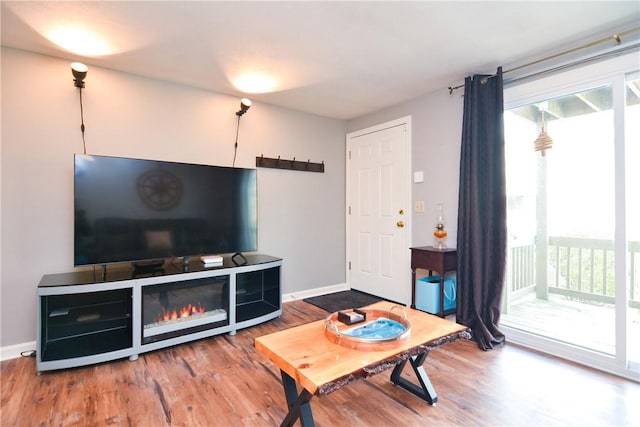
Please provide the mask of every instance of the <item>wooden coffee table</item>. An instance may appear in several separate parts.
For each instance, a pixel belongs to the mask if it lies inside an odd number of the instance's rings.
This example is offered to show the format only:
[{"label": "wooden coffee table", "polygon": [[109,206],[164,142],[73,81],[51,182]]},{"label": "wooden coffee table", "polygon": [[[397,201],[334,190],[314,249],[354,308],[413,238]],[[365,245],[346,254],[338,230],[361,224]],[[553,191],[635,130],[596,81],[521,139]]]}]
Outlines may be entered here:
[{"label": "wooden coffee table", "polygon": [[[254,347],[280,368],[284,389],[289,411],[281,426],[292,426],[299,417],[304,427],[314,426],[314,422],[309,402],[314,395],[322,396],[338,389],[353,381],[373,375],[393,367],[391,378],[392,382],[432,404],[437,401],[437,395],[422,365],[429,351],[445,343],[454,341],[461,338],[471,338],[467,327],[418,310],[402,307],[411,325],[410,337],[390,349],[386,344],[384,350],[359,350],[333,343],[325,336],[324,319],[256,338]],[[418,379],[418,384],[411,382],[400,375],[409,361]],[[364,308],[375,310],[389,310],[398,304],[380,302]],[[298,394],[298,383],[302,388]]]}]

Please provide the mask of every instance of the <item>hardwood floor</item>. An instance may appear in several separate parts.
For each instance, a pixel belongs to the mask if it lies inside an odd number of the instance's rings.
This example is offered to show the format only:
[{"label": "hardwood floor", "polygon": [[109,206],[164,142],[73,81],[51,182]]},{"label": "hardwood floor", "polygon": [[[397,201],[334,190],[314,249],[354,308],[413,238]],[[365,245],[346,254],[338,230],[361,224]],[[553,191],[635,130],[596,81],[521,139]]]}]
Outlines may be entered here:
[{"label": "hardwood floor", "polygon": [[[285,304],[282,318],[238,332],[235,336],[220,336],[141,355],[137,361],[122,360],[88,367],[36,374],[33,357],[1,362],[1,426],[98,426],[117,425],[140,426],[278,426],[285,415],[285,401],[279,371],[272,363],[255,351],[252,341],[255,337],[325,317],[326,312],[301,300]],[[311,404],[317,426],[451,426],[535,426],[640,425],[640,385],[632,382],[509,345],[493,351],[483,352],[472,342],[462,340],[447,344],[430,353],[424,365],[438,393],[438,403],[434,407],[389,382],[390,370],[364,380],[357,381],[325,397],[312,399]]]}]

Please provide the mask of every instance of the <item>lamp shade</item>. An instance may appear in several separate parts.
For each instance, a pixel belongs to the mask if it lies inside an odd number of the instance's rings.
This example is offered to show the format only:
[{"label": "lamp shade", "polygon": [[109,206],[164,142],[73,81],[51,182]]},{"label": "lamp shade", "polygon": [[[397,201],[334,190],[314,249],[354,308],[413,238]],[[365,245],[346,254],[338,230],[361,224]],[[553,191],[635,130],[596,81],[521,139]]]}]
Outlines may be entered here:
[{"label": "lamp shade", "polygon": [[84,87],[84,80],[87,74],[88,68],[85,64],[79,62],[75,62],[71,64],[71,70],[74,77],[74,85],[81,88]]},{"label": "lamp shade", "polygon": [[240,110],[236,112],[236,115],[241,116],[246,113],[249,108],[251,107],[252,103],[249,99],[245,98],[242,98],[241,101],[240,106]]}]

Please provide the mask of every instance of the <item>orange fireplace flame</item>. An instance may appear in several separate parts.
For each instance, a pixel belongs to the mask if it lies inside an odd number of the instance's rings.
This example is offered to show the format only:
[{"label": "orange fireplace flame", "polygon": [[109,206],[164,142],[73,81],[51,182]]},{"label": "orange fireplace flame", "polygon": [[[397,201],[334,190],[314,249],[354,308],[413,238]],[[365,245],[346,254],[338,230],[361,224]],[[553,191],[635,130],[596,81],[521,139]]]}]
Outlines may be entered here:
[{"label": "orange fireplace flame", "polygon": [[197,305],[191,304],[181,307],[182,308],[174,307],[173,309],[167,310],[163,309],[163,312],[158,316],[158,321],[164,321],[173,320],[181,318],[187,318],[196,315],[205,313],[205,309],[203,305],[199,303]]}]

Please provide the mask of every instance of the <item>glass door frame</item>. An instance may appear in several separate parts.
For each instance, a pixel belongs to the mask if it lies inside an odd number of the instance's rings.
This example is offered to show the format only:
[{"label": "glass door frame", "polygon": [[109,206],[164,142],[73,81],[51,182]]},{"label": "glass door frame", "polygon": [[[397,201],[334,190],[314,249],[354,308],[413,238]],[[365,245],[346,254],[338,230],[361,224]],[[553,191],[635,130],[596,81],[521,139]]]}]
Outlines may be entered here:
[{"label": "glass door frame", "polygon": [[628,364],[627,343],[631,338],[628,331],[628,291],[630,284],[628,279],[626,215],[626,197],[625,130],[624,113],[626,105],[624,97],[627,74],[638,72],[637,52],[555,74],[532,81],[525,81],[518,84],[506,84],[504,94],[505,111],[541,101],[587,90],[599,86],[611,85],[613,90],[615,186],[615,219],[616,223],[614,239],[615,257],[615,301],[616,309],[615,332],[615,356],[610,356],[539,336],[501,324],[501,329],[505,334],[508,341],[548,353],[640,382],[640,373],[631,369]]}]

